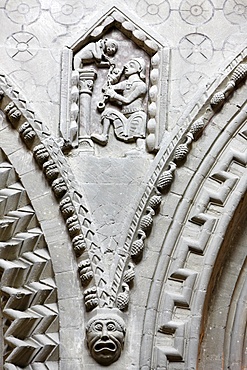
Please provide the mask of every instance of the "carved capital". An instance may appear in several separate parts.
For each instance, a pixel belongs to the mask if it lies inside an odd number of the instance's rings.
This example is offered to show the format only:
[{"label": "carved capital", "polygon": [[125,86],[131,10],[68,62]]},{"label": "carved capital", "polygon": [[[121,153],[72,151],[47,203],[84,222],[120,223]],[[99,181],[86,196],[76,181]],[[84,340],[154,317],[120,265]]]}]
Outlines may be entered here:
[{"label": "carved capital", "polygon": [[87,69],[85,70],[81,70],[79,73],[79,90],[80,94],[88,94],[92,95],[93,88],[94,82],[97,76],[97,74],[95,70],[93,69]]}]

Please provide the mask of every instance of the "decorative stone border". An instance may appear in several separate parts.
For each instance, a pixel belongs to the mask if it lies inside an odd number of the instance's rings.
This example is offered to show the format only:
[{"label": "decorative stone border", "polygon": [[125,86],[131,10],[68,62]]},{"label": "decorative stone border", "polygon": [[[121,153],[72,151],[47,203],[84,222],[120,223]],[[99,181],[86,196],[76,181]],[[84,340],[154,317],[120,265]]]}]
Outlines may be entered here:
[{"label": "decorative stone border", "polygon": [[[211,201],[223,206],[231,194],[228,192],[235,189],[236,176],[232,176],[229,170],[228,166],[232,159],[242,165],[246,166],[246,153],[238,153],[235,150],[222,160],[224,166],[216,172],[213,176],[217,184],[222,183],[221,190],[210,191],[204,196],[200,194],[198,202],[194,201],[196,205],[197,212],[189,221],[182,229],[186,231],[186,226],[190,235],[193,222],[201,230],[193,233],[195,238],[179,236],[179,240],[173,228],[173,235],[172,240],[166,238],[166,244],[168,249],[166,253],[170,254],[169,250],[180,243],[177,247],[177,258],[173,257],[176,261],[183,260],[184,265],[175,261],[166,273],[167,279],[181,284],[181,294],[176,294],[172,293],[172,288],[168,289],[166,294],[165,288],[158,288],[163,292],[162,307],[158,308],[158,312],[165,312],[160,320],[163,323],[156,329],[166,336],[166,343],[172,343],[165,347],[157,346],[153,354],[153,367],[162,366],[173,369],[172,363],[191,359],[191,362],[186,364],[184,368],[195,368],[195,363],[196,359],[195,352],[195,345],[190,336],[190,349],[186,349],[186,353],[184,353],[185,335],[183,333],[188,333],[187,320],[180,319],[174,321],[173,314],[175,310],[182,307],[184,311],[192,309],[194,303],[193,312],[187,314],[188,317],[194,318],[193,333],[191,328],[191,336],[195,337],[195,328],[197,328],[197,334],[199,339],[200,319],[200,315],[202,307],[202,301],[200,298],[200,304],[196,303],[194,298],[192,302],[192,292],[199,292],[201,288],[195,287],[195,283],[198,279],[198,272],[190,269],[185,266],[189,253],[194,253],[197,255],[204,255],[209,238],[216,226],[213,216],[207,216],[203,212],[207,210]],[[210,100],[211,117],[206,120],[206,124],[212,120],[216,112],[224,111],[223,104],[227,104],[235,88],[241,87],[246,78],[246,63],[240,63],[230,76],[228,83],[226,77],[225,87],[214,94]],[[144,340],[142,346],[141,369],[149,369],[144,364],[152,358],[149,349],[153,347],[151,341],[152,335],[147,335],[144,325]],[[151,292],[147,309],[148,313],[147,318],[147,332],[150,333],[151,322],[157,320],[155,312],[148,308],[155,306],[154,297],[158,295],[157,290],[157,284],[155,284],[155,291]],[[154,280],[159,281],[161,280],[160,276],[164,276],[165,262],[166,255],[159,261]],[[242,108],[243,112],[234,121],[231,128],[232,132],[246,119],[246,109]],[[207,280],[204,275],[201,279],[201,285],[205,286]],[[230,130],[224,134],[224,140],[229,140]],[[227,227],[230,217],[228,214],[225,220],[224,228]],[[187,200],[196,198],[190,194],[185,196]],[[235,206],[229,207],[234,210],[239,199],[232,202]],[[216,160],[215,158],[207,165],[210,167]],[[198,210],[199,204],[203,205],[200,212]],[[241,110],[241,107],[236,107],[236,110]],[[206,109],[204,115],[210,112]],[[220,240],[215,241],[220,245],[221,244]],[[214,252],[212,258],[216,258]],[[198,344],[198,338],[194,340]],[[235,80],[241,75],[240,79]],[[189,355],[187,351],[191,351]]]},{"label": "decorative stone border", "polygon": [[[42,170],[55,196],[60,204],[61,211],[66,223],[67,227],[78,262],[78,268],[82,280],[84,281],[84,277],[82,277],[81,267],[82,261],[88,259],[88,254],[86,249],[90,249],[91,253],[99,254],[97,245],[91,240],[95,233],[92,229],[90,220],[84,199],[78,190],[73,176],[62,153],[58,143],[50,136],[43,124],[35,119],[34,115],[18,92],[14,91],[4,75],[2,75],[0,82],[1,93],[0,96],[2,101],[3,109],[11,124],[19,133],[21,138],[33,155],[39,166]],[[90,262],[94,267],[94,272],[97,269],[102,271],[104,270],[100,263],[98,256],[96,262]],[[97,297],[97,304],[100,304]],[[90,310],[94,307],[89,306]]]},{"label": "decorative stone border", "polygon": [[[162,199],[162,194],[167,194],[174,178],[174,172],[177,166],[185,161],[190,149],[192,142],[197,139],[204,127],[211,121],[214,116],[222,107],[227,98],[240,83],[244,81],[247,75],[246,63],[241,63],[233,72],[224,90],[214,94],[204,113],[191,124],[189,130],[181,144],[171,150],[171,155],[167,158],[167,152],[164,153],[164,157],[162,157],[154,170],[138,207],[127,235],[120,260],[116,270],[115,278],[112,287],[113,293],[111,299],[113,303],[119,289],[121,272],[128,260],[129,253],[134,260],[140,259],[144,248],[144,242],[152,227],[153,222],[153,218],[156,214]],[[167,159],[169,164],[165,172],[163,167],[167,166]]]},{"label": "decorative stone border", "polygon": [[[177,166],[181,164],[186,160],[191,144],[225,102],[228,96],[234,91],[233,83],[241,83],[246,77],[245,64],[242,63],[239,74],[235,69],[228,85],[217,94],[212,94],[212,99],[206,111],[194,120],[187,130],[180,128],[168,148],[161,150],[155,161],[155,169],[149,181],[133,221],[123,249],[119,254],[120,258],[115,274],[115,278],[111,287],[109,288],[107,279],[101,257],[101,250],[95,242],[96,237],[84,199],[78,190],[73,176],[60,149],[59,145],[49,134],[43,124],[35,119],[32,111],[28,109],[25,102],[16,91],[12,90],[5,77],[1,76],[0,83],[2,90],[0,94],[4,111],[13,127],[19,131],[20,136],[28,148],[33,154],[35,159],[42,170],[52,190],[60,205],[61,212],[65,220],[78,263],[78,268],[82,285],[88,287],[85,292],[85,305],[87,310],[91,310],[96,307],[116,307],[121,310],[126,310],[129,300],[129,285],[134,277],[134,264],[130,263],[129,254],[134,260],[140,258],[144,245],[144,241],[152,228],[153,218],[158,212],[163,193],[167,192],[173,180],[173,174]],[[177,276],[185,276],[184,281],[189,277],[190,284],[186,289],[192,289],[195,276],[180,271]],[[168,328],[164,327],[160,330],[165,333],[169,331],[175,333],[178,328]],[[175,354],[171,348],[171,358],[184,358],[182,354]],[[181,301],[184,306],[188,305],[189,299],[186,295]],[[178,296],[174,301],[173,297],[170,303],[179,300]]]}]

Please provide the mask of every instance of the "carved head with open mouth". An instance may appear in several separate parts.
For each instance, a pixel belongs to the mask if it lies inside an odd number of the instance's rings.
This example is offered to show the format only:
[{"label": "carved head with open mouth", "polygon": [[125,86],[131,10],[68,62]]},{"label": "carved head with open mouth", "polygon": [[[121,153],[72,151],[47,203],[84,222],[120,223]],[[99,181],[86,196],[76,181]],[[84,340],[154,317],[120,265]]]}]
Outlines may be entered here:
[{"label": "carved head with open mouth", "polygon": [[119,315],[114,309],[99,309],[94,317],[89,320],[86,330],[87,341],[88,347],[92,357],[96,360],[99,364],[107,366],[116,361],[120,356],[123,347],[126,330],[125,324],[123,320]]}]

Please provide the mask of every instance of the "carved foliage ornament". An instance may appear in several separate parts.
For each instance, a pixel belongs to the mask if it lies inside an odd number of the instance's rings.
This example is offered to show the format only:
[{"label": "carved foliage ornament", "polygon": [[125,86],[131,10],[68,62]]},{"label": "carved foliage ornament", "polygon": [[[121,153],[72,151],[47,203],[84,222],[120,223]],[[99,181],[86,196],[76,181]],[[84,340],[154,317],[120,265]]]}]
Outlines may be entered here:
[{"label": "carved foliage ornament", "polygon": [[[60,205],[62,213],[65,219],[78,262],[78,270],[82,285],[87,287],[84,293],[86,310],[91,312],[92,317],[87,325],[87,342],[92,357],[101,364],[108,365],[117,360],[123,347],[126,328],[122,318],[120,310],[126,310],[129,302],[129,286],[134,277],[134,265],[130,260],[130,255],[135,263],[135,257],[139,258],[144,247],[144,241],[148,236],[153,224],[153,218],[158,212],[162,196],[166,194],[173,180],[176,166],[186,160],[191,144],[217,111],[220,105],[214,103],[215,94],[206,112],[194,121],[185,135],[172,150],[169,157],[170,161],[166,170],[166,163],[162,157],[154,177],[151,178],[135,218],[128,234],[115,271],[115,275],[111,285],[107,280],[105,267],[102,261],[100,250],[97,245],[89,216],[81,195],[75,191],[76,188],[57,145],[50,137],[41,143],[35,129],[36,135],[23,135],[28,126],[21,127],[25,121],[23,116],[18,122],[19,112],[16,117],[17,106],[12,105],[5,110],[13,126],[18,129],[26,145],[30,147],[37,162],[43,170]],[[235,80],[235,74],[241,76],[236,79],[238,84],[246,78],[245,63],[242,63],[229,80]],[[49,167],[55,171],[52,177],[46,175]],[[54,168],[52,161],[56,164]],[[108,331],[107,335],[102,333]],[[225,90],[224,95],[228,96]],[[66,167],[66,171],[61,169]]]}]

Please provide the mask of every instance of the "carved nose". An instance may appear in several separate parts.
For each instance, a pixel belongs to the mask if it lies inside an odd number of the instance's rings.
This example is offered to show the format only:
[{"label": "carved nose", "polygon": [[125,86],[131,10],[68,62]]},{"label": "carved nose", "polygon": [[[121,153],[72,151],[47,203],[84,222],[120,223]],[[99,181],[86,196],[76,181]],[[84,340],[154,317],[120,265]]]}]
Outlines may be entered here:
[{"label": "carved nose", "polygon": [[103,327],[102,332],[102,334],[101,339],[106,340],[110,339],[109,338],[108,331],[106,327]]}]

